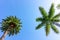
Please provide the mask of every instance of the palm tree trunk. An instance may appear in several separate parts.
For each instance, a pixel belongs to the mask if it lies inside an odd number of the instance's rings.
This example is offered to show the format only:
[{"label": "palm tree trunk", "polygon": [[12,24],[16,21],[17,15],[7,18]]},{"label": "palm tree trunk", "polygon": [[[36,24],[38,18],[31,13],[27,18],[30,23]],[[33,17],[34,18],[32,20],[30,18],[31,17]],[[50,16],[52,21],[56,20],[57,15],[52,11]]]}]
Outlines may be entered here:
[{"label": "palm tree trunk", "polygon": [[0,39],[0,40],[4,40],[6,35],[8,34],[8,31],[5,31],[1,38]]},{"label": "palm tree trunk", "polygon": [[0,40],[4,40],[6,35],[8,34],[11,29],[11,27],[9,27],[4,33],[0,39]]}]

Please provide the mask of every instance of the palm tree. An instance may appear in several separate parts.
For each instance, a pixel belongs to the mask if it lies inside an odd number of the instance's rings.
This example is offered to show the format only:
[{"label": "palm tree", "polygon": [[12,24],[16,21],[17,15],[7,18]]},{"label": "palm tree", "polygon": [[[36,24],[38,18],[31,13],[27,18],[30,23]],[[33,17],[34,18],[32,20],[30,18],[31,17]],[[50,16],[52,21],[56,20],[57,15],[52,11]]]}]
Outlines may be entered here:
[{"label": "palm tree", "polygon": [[58,22],[60,22],[59,16],[60,18],[60,13],[56,15],[54,15],[55,9],[54,8],[54,4],[52,3],[51,7],[48,13],[50,14],[47,14],[47,13],[44,9],[43,7],[39,7],[39,9],[43,17],[40,17],[36,18],[37,23],[38,22],[42,22],[36,27],[36,30],[42,28],[40,27],[45,26],[46,35],[47,37],[50,31],[50,27],[51,28],[53,29],[55,33],[59,33],[58,29],[57,29],[55,24]]},{"label": "palm tree", "polygon": [[4,33],[0,39],[0,40],[4,40],[5,37],[8,33],[9,36],[17,34],[21,31],[18,30],[21,30],[21,23],[19,19],[15,16],[10,16],[2,20],[1,27],[2,25],[1,29],[3,33],[4,31]]}]

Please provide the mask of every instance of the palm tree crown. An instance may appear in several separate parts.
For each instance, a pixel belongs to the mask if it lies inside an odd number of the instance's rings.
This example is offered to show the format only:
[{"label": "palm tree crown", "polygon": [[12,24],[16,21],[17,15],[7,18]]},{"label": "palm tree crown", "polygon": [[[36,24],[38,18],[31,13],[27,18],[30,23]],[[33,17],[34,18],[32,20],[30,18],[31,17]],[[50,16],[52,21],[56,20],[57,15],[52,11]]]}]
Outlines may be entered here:
[{"label": "palm tree crown", "polygon": [[1,30],[4,31],[2,32],[9,31],[8,35],[10,35],[8,36],[16,34],[20,31],[18,30],[21,30],[21,23],[19,19],[15,16],[10,16],[4,19],[3,20],[1,26],[2,26]]},{"label": "palm tree crown", "polygon": [[54,8],[54,4],[52,3],[51,7],[48,13],[50,14],[47,14],[47,13],[44,9],[43,7],[39,7],[39,9],[43,17],[40,17],[36,18],[37,23],[38,22],[42,22],[36,27],[36,29],[40,29],[43,25],[47,26],[45,27],[46,35],[47,37],[50,31],[50,27],[51,28],[55,31],[53,32],[59,33],[58,29],[56,28],[54,22],[60,22],[59,16],[60,18],[60,13],[54,16],[55,9]]}]

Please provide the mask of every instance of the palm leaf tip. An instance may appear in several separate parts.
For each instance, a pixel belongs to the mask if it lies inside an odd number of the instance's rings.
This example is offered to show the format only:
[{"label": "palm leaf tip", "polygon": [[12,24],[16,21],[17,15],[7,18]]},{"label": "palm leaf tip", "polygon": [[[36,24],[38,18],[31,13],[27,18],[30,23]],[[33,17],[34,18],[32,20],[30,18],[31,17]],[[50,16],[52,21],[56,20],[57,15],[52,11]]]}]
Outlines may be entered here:
[{"label": "palm leaf tip", "polygon": [[46,18],[48,16],[47,13],[43,7],[39,7],[39,9],[41,13],[43,16],[44,17]]},{"label": "palm leaf tip", "polygon": [[59,30],[53,25],[51,26],[52,28],[55,33],[59,33]]},{"label": "palm leaf tip", "polygon": [[39,24],[36,28],[36,30],[41,28],[44,24],[45,23],[43,23]]},{"label": "palm leaf tip", "polygon": [[49,11],[49,18],[52,18],[54,16],[55,8],[54,10],[54,5],[53,2]]},{"label": "palm leaf tip", "polygon": [[36,18],[37,23],[38,22],[43,20],[43,18]]},{"label": "palm leaf tip", "polygon": [[47,37],[50,32],[50,24],[46,24],[46,30],[45,28],[46,32],[46,35]]}]

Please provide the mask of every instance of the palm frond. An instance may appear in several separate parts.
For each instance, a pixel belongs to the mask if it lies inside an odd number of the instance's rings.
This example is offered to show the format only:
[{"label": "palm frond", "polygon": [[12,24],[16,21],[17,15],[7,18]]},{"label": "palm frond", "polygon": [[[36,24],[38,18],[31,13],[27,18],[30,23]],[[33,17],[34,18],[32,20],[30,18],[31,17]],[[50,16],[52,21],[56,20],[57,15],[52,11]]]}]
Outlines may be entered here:
[{"label": "palm frond", "polygon": [[44,24],[43,22],[37,26],[36,29],[36,30],[41,28]]},{"label": "palm frond", "polygon": [[60,17],[60,13],[56,15],[52,18],[55,19]]},{"label": "palm frond", "polygon": [[36,18],[37,23],[38,22],[43,20],[43,18]]},{"label": "palm frond", "polygon": [[41,13],[43,16],[44,17],[46,18],[48,16],[46,11],[45,11],[43,7],[39,7],[39,9]]},{"label": "palm frond", "polygon": [[47,37],[50,31],[50,25],[51,24],[47,23],[45,28],[46,32],[46,35]]},{"label": "palm frond", "polygon": [[52,18],[54,16],[55,8],[54,10],[54,5],[53,2],[49,11],[49,16],[48,14],[49,18]]},{"label": "palm frond", "polygon": [[52,19],[53,22],[60,22],[60,19]]},{"label": "palm frond", "polygon": [[54,26],[56,25],[51,25],[51,27],[55,33],[59,33],[58,29]]}]

